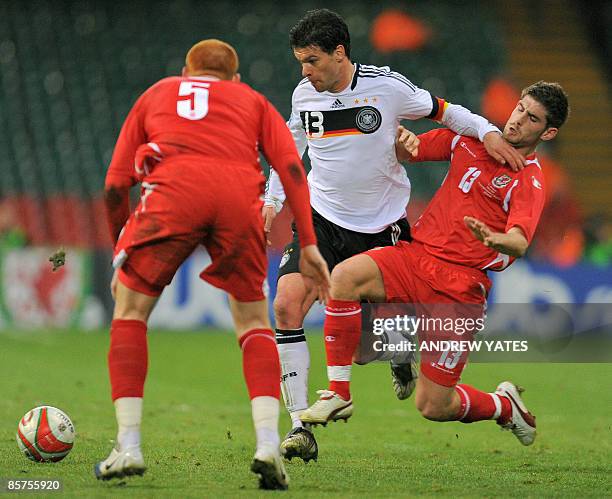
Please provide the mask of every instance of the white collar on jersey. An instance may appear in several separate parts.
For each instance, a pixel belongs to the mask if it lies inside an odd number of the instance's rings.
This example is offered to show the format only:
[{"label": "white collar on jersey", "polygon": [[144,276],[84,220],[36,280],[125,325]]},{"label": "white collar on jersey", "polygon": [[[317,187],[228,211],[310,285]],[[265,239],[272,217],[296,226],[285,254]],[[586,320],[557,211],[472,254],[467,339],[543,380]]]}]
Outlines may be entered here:
[{"label": "white collar on jersey", "polygon": [[328,91],[322,92],[330,95],[335,95],[342,94],[350,90],[354,90],[356,83],[358,72],[358,68],[359,64],[357,63],[353,63],[353,70],[349,84],[344,88],[341,90],[337,92],[332,92]]},{"label": "white collar on jersey", "polygon": [[530,164],[535,164],[539,167],[538,168],[542,169],[542,168],[537,158],[534,154],[534,157],[530,159],[526,159],[525,166],[529,165]]}]

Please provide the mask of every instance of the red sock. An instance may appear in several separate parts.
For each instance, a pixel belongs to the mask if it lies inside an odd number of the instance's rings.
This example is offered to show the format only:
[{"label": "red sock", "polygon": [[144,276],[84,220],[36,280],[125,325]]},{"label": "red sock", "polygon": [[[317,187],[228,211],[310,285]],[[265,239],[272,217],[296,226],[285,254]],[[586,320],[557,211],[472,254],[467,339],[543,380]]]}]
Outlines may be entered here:
[{"label": "red sock", "polygon": [[147,324],[138,320],[130,320],[116,319],[111,322],[110,345],[108,356],[108,362],[113,401],[122,397],[143,397],[143,393],[148,364],[147,337]]},{"label": "red sock", "polygon": [[353,355],[359,343],[361,334],[361,307],[358,301],[329,300],[325,313],[324,331],[328,370],[329,388],[346,400],[350,400],[350,374]]},{"label": "red sock", "polygon": [[243,371],[249,394],[250,399],[261,396],[269,396],[280,399],[280,380],[281,374],[279,356],[274,334],[270,329],[254,329],[249,331],[239,339],[239,343],[242,349],[243,355]]},{"label": "red sock", "polygon": [[504,396],[493,393],[488,393],[480,391],[469,385],[461,384],[455,387],[455,391],[459,394],[461,401],[460,409],[457,415],[456,419],[464,423],[469,423],[477,421],[495,419],[501,422],[507,421],[511,415],[511,405],[508,399]]}]

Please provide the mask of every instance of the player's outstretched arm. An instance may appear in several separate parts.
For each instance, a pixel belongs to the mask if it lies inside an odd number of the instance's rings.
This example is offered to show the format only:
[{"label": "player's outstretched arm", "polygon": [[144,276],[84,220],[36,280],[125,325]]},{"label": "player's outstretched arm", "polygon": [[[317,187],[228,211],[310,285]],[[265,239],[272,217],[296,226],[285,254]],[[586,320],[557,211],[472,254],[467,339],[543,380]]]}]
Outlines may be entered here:
[{"label": "player's outstretched arm", "polygon": [[446,128],[438,128],[417,136],[411,131],[400,125],[397,130],[395,145],[395,150],[398,161],[422,162],[427,161],[446,161],[450,160],[452,151],[452,142],[456,137],[456,133]]},{"label": "player's outstretched arm", "polygon": [[484,118],[471,112],[467,109],[459,105],[448,103],[445,107],[444,113],[441,120],[442,124],[459,134],[479,138],[483,143],[488,152],[494,159],[503,164],[507,164],[513,171],[519,171],[523,169],[525,164],[525,158],[506,142],[503,138],[499,129],[490,123]]},{"label": "player's outstretched arm", "polygon": [[484,245],[509,256],[518,257],[522,257],[526,253],[528,246],[528,242],[524,234],[520,228],[516,227],[512,227],[506,232],[494,232],[485,224],[476,218],[465,216],[464,221],[466,225],[477,239],[481,241]]},{"label": "player's outstretched arm", "polygon": [[[524,167],[525,161],[521,155],[503,140],[500,130],[483,117],[473,113],[460,105],[452,104],[440,98],[434,96],[426,90],[418,88],[411,84],[407,85],[405,81],[396,85],[397,104],[400,111],[400,118],[407,119],[429,118],[440,123],[457,134],[477,138],[484,143],[488,153],[498,161],[509,166],[516,171],[520,170]],[[402,82],[402,75],[396,75],[396,81]]]}]

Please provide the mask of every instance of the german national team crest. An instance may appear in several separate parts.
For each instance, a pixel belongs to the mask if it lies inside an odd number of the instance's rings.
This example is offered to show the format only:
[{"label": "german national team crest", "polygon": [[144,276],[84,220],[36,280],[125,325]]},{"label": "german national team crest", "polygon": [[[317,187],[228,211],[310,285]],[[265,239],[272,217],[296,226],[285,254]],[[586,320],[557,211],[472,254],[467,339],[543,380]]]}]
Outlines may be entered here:
[{"label": "german national team crest", "polygon": [[510,176],[506,174],[502,174],[502,175],[495,177],[492,181],[493,186],[499,189],[503,188],[508,185],[511,181],[512,180]]},{"label": "german national team crest", "polygon": [[288,249],[290,250],[285,251],[281,259],[279,266],[279,268],[282,268],[288,261],[290,257],[290,253],[292,252],[292,249]]},{"label": "german national team crest", "polygon": [[374,133],[380,126],[382,121],[382,117],[380,113],[376,108],[369,106],[365,106],[357,113],[356,118],[356,126],[358,130],[365,134]]}]

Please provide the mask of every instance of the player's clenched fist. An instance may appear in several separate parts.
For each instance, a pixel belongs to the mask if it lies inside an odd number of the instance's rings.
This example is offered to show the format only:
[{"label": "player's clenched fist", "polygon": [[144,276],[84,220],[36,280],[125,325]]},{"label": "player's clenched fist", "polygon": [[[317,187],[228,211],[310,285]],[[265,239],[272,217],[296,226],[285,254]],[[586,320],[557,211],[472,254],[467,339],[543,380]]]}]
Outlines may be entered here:
[{"label": "player's clenched fist", "polygon": [[398,160],[403,161],[409,160],[411,156],[415,158],[418,154],[418,150],[420,143],[419,138],[411,131],[400,125],[397,130],[395,149]]}]

